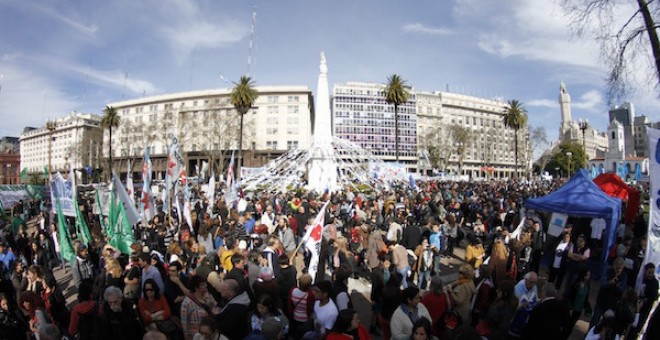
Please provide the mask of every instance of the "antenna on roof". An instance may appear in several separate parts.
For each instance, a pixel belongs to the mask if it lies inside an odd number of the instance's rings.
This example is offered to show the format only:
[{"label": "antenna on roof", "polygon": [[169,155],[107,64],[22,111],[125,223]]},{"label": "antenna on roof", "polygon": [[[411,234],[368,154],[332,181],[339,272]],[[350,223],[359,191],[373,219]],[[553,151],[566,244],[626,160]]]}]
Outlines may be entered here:
[{"label": "antenna on roof", "polygon": [[124,80],[122,92],[122,100],[125,99],[125,94],[126,86],[127,82],[128,74],[126,71],[124,75]]},{"label": "antenna on roof", "polygon": [[254,41],[254,34],[256,23],[256,17],[257,13],[256,10],[256,6],[254,6],[253,9],[252,16],[251,29],[251,33],[249,43],[249,49],[247,59],[247,71],[246,75],[249,77],[250,76],[252,60],[252,53]]}]

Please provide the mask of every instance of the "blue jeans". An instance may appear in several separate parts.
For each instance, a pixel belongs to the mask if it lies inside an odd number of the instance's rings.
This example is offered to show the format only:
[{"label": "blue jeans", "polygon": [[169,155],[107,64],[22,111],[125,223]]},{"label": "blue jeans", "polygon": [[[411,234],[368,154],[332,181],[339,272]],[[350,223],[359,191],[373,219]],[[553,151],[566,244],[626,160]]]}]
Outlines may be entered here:
[{"label": "blue jeans", "polygon": [[424,287],[422,286],[425,280],[427,284],[430,280],[430,276],[431,272],[430,270],[425,270],[427,271],[420,271],[418,274],[418,280],[417,285],[419,289],[421,289],[425,288],[425,284]]},{"label": "blue jeans", "polygon": [[408,271],[410,270],[410,266],[408,266],[403,269],[397,269],[397,272],[401,274],[403,277],[402,281],[403,289],[407,288],[408,286],[407,277],[408,279]]}]

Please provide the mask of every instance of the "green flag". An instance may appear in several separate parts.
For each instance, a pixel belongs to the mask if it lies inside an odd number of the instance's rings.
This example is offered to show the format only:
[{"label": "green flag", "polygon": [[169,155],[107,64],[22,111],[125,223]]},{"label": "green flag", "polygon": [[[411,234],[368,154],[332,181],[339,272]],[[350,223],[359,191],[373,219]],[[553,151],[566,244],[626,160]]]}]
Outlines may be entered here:
[{"label": "green flag", "polygon": [[48,166],[46,165],[44,165],[44,177],[47,178],[48,178]]},{"label": "green flag", "polygon": [[74,197],[74,207],[76,211],[76,229],[77,233],[81,238],[82,242],[86,245],[89,245],[92,239],[89,229],[78,207],[77,197]]},{"label": "green flag", "polygon": [[107,233],[107,228],[104,219],[103,210],[101,204],[98,190],[96,190],[95,192],[97,207],[98,205],[99,215],[100,225],[101,225],[103,233]]},{"label": "green flag", "polygon": [[135,242],[133,235],[132,227],[129,223],[126,211],[123,206],[124,205],[119,204],[118,209],[120,213],[117,222],[117,226],[115,229],[116,233],[114,234],[115,240],[113,245],[123,253],[126,254],[131,254],[131,244]]},{"label": "green flag", "polygon": [[66,260],[72,264],[75,259],[75,253],[73,248],[71,239],[61,207],[59,199],[56,199],[56,203],[58,219],[58,223],[59,243],[61,256]]},{"label": "green flag", "polygon": [[21,178],[21,179],[23,182],[27,181],[27,168],[23,168],[20,174]]}]

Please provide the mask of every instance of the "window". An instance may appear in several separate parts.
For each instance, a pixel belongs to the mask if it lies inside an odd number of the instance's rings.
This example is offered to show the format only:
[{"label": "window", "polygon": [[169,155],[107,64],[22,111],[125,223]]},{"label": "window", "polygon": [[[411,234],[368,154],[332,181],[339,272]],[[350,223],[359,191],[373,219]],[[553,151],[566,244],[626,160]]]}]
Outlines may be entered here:
[{"label": "window", "polygon": [[267,128],[267,134],[271,135],[276,134],[277,134],[278,130],[277,128]]},{"label": "window", "polygon": [[295,127],[288,127],[287,130],[287,135],[297,135],[298,133],[298,129]]},{"label": "window", "polygon": [[299,96],[288,96],[288,102],[299,102]]},{"label": "window", "polygon": [[278,106],[268,106],[268,114],[277,114],[279,113]]},{"label": "window", "polygon": [[287,150],[289,150],[294,149],[298,147],[298,141],[287,141]]},{"label": "window", "polygon": [[614,131],[612,133],[612,139],[616,139],[616,135]]},{"label": "window", "polygon": [[299,122],[299,118],[297,117],[287,117],[287,124],[293,125],[294,124],[298,124]]},{"label": "window", "polygon": [[299,112],[299,106],[295,105],[296,106],[291,105],[287,107],[287,110],[288,114],[298,114]]},{"label": "window", "polygon": [[268,96],[267,99],[268,103],[277,103],[279,98],[278,96]]},{"label": "window", "polygon": [[277,141],[267,141],[266,144],[268,149],[271,149],[276,150],[277,148]]},{"label": "window", "polygon": [[267,124],[272,125],[277,125],[278,123],[278,117],[270,117],[268,118],[267,119]]},{"label": "window", "polygon": [[196,99],[194,102],[193,100],[193,106],[197,106],[198,102]]}]

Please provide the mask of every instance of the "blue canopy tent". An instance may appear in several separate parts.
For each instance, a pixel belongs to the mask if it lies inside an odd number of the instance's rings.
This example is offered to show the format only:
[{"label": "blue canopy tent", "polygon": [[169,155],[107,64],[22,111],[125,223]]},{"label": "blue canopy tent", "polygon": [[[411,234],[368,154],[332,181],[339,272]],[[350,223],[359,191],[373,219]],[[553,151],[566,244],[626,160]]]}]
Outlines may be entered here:
[{"label": "blue canopy tent", "polygon": [[[587,171],[582,169],[576,172],[574,176],[563,186],[555,191],[545,196],[526,200],[526,209],[530,209],[540,211],[565,213],[570,216],[587,217],[595,218],[598,217],[605,219],[607,226],[603,234],[604,248],[600,265],[604,264],[607,260],[608,250],[614,242],[616,231],[620,218],[621,200],[607,195],[592,181]],[[601,270],[597,270],[600,266],[591,272],[596,279],[604,272]],[[603,265],[603,270],[607,267]]]}]

